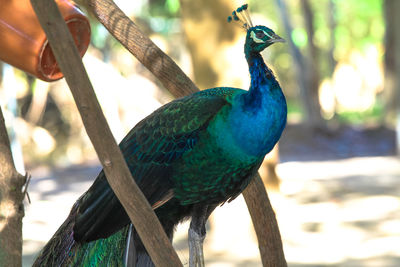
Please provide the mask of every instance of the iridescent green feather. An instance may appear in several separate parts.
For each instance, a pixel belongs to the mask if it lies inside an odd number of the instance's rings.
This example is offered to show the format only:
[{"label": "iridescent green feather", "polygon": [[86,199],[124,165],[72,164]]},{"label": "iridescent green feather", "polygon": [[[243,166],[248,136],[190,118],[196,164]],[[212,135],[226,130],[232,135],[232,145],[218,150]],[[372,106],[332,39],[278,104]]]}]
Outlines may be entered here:
[{"label": "iridescent green feather", "polygon": [[128,225],[121,230],[116,233],[105,239],[101,239],[87,243],[82,244],[78,244],[72,248],[69,254],[69,259],[68,266],[84,266],[97,267],[102,266],[115,267],[119,267],[124,265],[124,253],[126,246],[126,241],[129,229]]},{"label": "iridescent green feather", "polygon": [[85,243],[78,243],[73,238],[73,231],[72,229],[76,215],[79,199],[72,209],[69,216],[63,224],[57,231],[52,238],[41,251],[32,267],[55,266],[77,266],[88,266],[99,267],[103,266],[114,267],[124,266],[124,255],[126,247],[129,228],[129,226],[124,227],[119,231],[107,238]]}]

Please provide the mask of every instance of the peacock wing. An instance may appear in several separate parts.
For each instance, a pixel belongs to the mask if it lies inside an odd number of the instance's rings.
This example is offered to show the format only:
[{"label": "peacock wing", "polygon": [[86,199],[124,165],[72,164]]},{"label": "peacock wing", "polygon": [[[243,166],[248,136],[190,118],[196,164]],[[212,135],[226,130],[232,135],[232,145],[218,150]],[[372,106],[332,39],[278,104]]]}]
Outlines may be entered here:
[{"label": "peacock wing", "polygon": [[[157,208],[173,197],[173,185],[170,179],[173,169],[173,163],[181,158],[185,152],[189,151],[196,145],[200,132],[206,129],[209,122],[227,102],[223,93],[215,94],[207,90],[171,102],[163,106],[137,124],[120,143],[120,147],[133,177],[153,208]],[[130,222],[129,218],[122,206],[107,182],[104,172],[102,170],[89,190],[79,199],[79,207],[75,221],[74,230],[74,239],[78,241],[89,241],[107,237],[119,230]]]}]

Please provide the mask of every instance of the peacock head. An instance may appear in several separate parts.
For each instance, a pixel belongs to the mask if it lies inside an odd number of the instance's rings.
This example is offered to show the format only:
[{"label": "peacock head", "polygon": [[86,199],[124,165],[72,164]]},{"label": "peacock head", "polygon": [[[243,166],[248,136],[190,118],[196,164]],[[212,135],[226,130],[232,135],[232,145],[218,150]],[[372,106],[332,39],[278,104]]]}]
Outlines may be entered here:
[{"label": "peacock head", "polygon": [[253,26],[249,15],[248,9],[248,5],[246,4],[240,7],[231,13],[233,15],[228,17],[228,22],[236,22],[240,24],[240,27],[244,28],[247,32],[245,46],[245,51],[250,54],[255,52],[259,53],[272,44],[278,42],[285,42],[285,40],[279,36],[271,29],[265,26],[260,25],[256,26]]},{"label": "peacock head", "polygon": [[255,26],[248,29],[247,33],[245,46],[247,51],[250,52],[260,52],[264,50],[264,49],[274,43],[279,42],[285,42],[285,40],[276,34],[275,35],[274,31],[269,28],[265,26]]}]

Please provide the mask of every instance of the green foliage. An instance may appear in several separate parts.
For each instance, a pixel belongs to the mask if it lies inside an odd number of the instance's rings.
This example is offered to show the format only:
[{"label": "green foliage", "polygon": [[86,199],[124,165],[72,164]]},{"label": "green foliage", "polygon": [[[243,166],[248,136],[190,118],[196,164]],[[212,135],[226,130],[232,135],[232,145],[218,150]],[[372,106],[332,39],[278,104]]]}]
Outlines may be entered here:
[{"label": "green foliage", "polygon": [[175,17],[179,16],[179,12],[180,6],[179,0],[151,0],[153,1],[149,1],[149,10],[151,15],[157,17],[163,17],[168,18]]},{"label": "green foliage", "polygon": [[290,98],[288,98],[287,101],[288,114],[288,118],[289,120],[292,119],[299,120],[304,118],[304,113],[300,103],[296,99]]},{"label": "green foliage", "polygon": [[383,0],[367,0],[363,1],[353,0],[336,0],[335,3],[337,6],[336,11],[337,26],[335,30],[335,42],[337,46],[337,52],[336,56],[340,58],[346,56],[350,50],[355,49],[363,50],[368,44],[378,44],[382,42],[384,35],[383,6]]},{"label": "green foliage", "polygon": [[306,46],[306,45],[308,41],[307,34],[304,28],[295,28],[292,33],[292,35],[291,37],[295,45],[301,48]]},{"label": "green foliage", "polygon": [[106,42],[107,37],[110,35],[106,29],[99,23],[92,23],[91,26],[92,30],[91,39],[91,44],[95,46],[97,48],[103,48]]},{"label": "green foliage", "polygon": [[166,0],[165,5],[165,6],[169,13],[173,14],[177,14],[178,10],[179,12],[180,6],[179,0]]},{"label": "green foliage", "polygon": [[375,123],[379,122],[383,119],[384,107],[383,103],[381,101],[377,101],[371,108],[364,111],[348,111],[338,112],[338,120],[343,123],[350,124],[354,124],[359,125],[367,123]]}]

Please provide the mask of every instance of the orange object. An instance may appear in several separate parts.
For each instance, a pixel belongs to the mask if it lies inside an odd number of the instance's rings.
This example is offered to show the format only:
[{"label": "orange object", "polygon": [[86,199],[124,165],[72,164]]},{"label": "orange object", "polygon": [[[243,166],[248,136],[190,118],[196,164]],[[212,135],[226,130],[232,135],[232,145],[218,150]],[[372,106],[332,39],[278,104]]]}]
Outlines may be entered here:
[{"label": "orange object", "polygon": [[[31,74],[45,81],[53,81],[64,77],[58,66],[45,34],[31,5],[30,0],[0,0],[0,60],[5,62]],[[55,0],[73,37],[82,58],[88,47],[90,40],[90,23],[83,13],[69,0]]]}]

